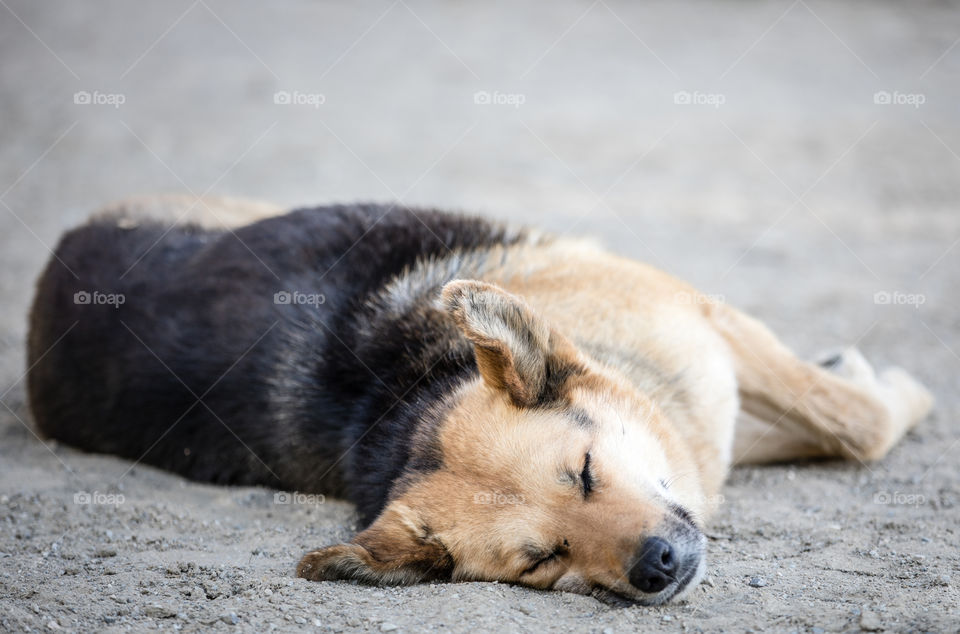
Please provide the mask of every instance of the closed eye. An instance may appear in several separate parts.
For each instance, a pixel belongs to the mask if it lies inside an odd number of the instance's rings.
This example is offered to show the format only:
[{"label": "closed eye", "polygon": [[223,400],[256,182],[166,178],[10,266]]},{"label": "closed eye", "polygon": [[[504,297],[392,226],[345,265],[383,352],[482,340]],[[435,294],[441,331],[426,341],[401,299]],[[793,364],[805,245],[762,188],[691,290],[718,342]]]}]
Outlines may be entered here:
[{"label": "closed eye", "polygon": [[569,543],[565,538],[561,545],[556,546],[549,554],[542,556],[538,559],[530,566],[521,573],[523,575],[531,574],[532,573],[545,564],[547,564],[557,560],[562,555],[566,554],[569,550]]},{"label": "closed eye", "polygon": [[580,477],[582,486],[584,499],[588,498],[594,487],[593,479],[590,468],[591,464],[591,457],[589,452],[585,453],[584,465]]},{"label": "closed eye", "polygon": [[523,576],[534,572],[540,567],[545,564],[557,558],[559,552],[553,551],[548,555],[540,559],[534,563],[529,567],[522,572]]}]

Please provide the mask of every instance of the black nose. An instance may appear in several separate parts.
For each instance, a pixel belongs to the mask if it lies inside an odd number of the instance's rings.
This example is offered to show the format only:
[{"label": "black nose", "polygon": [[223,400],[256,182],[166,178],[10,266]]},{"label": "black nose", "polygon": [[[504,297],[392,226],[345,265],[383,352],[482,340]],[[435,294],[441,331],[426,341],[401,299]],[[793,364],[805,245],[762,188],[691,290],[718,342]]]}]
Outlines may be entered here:
[{"label": "black nose", "polygon": [[675,580],[678,564],[677,557],[671,545],[663,539],[658,537],[652,537],[645,540],[641,545],[635,562],[629,571],[629,581],[636,588],[647,593],[655,593],[662,590]]}]

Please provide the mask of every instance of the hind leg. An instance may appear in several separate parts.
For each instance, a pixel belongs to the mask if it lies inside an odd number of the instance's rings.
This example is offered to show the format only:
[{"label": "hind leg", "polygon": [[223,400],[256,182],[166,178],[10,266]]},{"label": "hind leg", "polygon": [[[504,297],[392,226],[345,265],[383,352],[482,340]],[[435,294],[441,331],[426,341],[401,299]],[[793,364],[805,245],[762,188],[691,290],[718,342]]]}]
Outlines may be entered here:
[{"label": "hind leg", "polygon": [[882,458],[904,434],[926,416],[934,402],[930,393],[902,369],[892,368],[877,375],[856,349],[847,349],[817,365],[800,360],[761,323],[725,305],[712,307],[709,316],[715,327],[725,338],[734,356],[742,408],[746,416],[741,429],[737,431],[736,455],[739,462],[767,462],[820,456],[869,460]]}]

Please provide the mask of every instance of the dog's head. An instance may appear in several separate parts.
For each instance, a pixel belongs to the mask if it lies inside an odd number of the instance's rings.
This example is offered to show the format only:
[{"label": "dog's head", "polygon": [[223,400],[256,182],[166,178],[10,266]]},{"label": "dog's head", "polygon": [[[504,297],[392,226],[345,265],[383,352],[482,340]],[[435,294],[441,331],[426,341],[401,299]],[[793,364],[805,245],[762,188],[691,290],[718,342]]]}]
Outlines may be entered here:
[{"label": "dog's head", "polygon": [[480,377],[460,388],[434,431],[429,450],[439,455],[438,468],[400,480],[382,514],[351,542],[308,553],[298,567],[298,575],[315,580],[349,579],[372,584],[402,584],[440,580],[494,580],[592,595],[608,602],[663,603],[694,587],[703,575],[705,539],[698,525],[704,499],[693,460],[659,409],[624,379],[587,359],[572,343],[550,327],[519,298],[482,282],[454,281],[443,287],[442,305],[474,346]]}]

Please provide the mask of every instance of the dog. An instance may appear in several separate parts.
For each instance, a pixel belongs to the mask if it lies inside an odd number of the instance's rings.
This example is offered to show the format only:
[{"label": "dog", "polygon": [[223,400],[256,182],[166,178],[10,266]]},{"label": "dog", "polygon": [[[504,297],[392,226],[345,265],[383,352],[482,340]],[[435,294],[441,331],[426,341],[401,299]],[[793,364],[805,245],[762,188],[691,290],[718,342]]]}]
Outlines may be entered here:
[{"label": "dog", "polygon": [[762,323],[656,269],[607,252],[595,244],[444,212],[379,205],[327,206],[282,213],[276,207],[226,199],[145,198],[113,206],[64,236],[39,280],[30,316],[28,392],[33,416],[41,433],[87,451],[115,454],[207,482],[265,486],[343,497],[356,505],[362,530],[350,541],[303,555],[295,574],[309,580],[343,580],[380,585],[446,581],[496,581],[591,595],[607,603],[656,605],[680,598],[697,585],[706,569],[704,528],[731,465],[819,458],[877,461],[933,407],[931,394],[897,367],[877,374],[854,348],[812,364],[795,357]]}]

